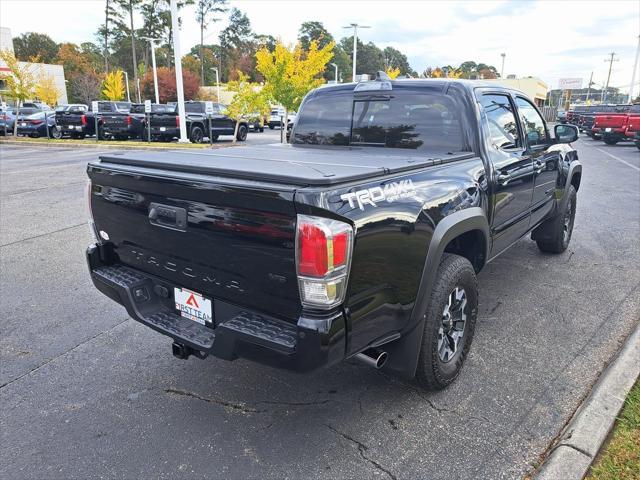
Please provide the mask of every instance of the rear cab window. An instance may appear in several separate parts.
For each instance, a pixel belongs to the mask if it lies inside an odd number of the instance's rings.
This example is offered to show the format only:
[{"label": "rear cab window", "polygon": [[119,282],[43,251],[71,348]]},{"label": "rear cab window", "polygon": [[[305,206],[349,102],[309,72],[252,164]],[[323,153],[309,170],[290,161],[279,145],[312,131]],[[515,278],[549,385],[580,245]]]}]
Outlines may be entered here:
[{"label": "rear cab window", "polygon": [[455,97],[441,92],[443,86],[405,87],[395,84],[392,91],[360,93],[345,89],[320,92],[307,99],[300,110],[292,138],[293,144],[304,144],[398,148],[418,150],[431,149],[454,151],[470,150],[463,134],[464,110]]}]

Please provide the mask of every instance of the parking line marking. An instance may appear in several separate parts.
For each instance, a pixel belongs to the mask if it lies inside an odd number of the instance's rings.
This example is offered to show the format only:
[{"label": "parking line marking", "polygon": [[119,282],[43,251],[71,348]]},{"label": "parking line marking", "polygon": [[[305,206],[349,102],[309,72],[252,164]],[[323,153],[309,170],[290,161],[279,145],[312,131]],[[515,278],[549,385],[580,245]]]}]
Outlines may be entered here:
[{"label": "parking line marking", "polygon": [[596,150],[624,164],[640,172],[640,168],[614,155],[610,154],[610,153],[599,148],[596,148]]}]

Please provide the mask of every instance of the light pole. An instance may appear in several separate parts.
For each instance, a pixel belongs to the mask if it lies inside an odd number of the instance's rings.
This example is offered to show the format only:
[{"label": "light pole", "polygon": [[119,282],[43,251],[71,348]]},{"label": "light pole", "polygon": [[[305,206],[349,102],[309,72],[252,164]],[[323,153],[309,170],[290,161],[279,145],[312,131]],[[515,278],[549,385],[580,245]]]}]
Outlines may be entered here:
[{"label": "light pole", "polygon": [[186,124],[182,71],[180,45],[179,21],[176,0],[170,0],[171,16],[172,25],[174,58],[176,79],[177,100],[180,123],[180,132],[179,143],[186,143],[189,141],[187,137]]},{"label": "light pole", "polygon": [[335,63],[331,63],[331,64],[335,69],[335,82],[337,85],[338,81],[338,65]]},{"label": "light pole", "polygon": [[357,32],[358,28],[371,28],[370,26],[360,25],[356,23],[352,23],[348,26],[342,27],[346,29],[353,28],[353,35],[354,39],[353,48],[353,60],[352,77],[352,81],[355,82],[356,80],[356,71],[357,49]]},{"label": "light pole", "polygon": [[210,66],[211,70],[215,71],[216,76],[217,92],[217,99],[218,103],[221,103],[220,90],[219,75],[219,71],[217,67],[211,67]]},{"label": "light pole", "polygon": [[149,41],[151,49],[152,59],[152,64],[154,81],[155,103],[158,104],[160,103],[159,100],[158,83],[157,76],[156,59],[155,54],[155,43],[153,43],[159,39],[148,37],[140,37],[141,39]]},{"label": "light pole", "polygon": [[502,80],[504,77],[504,69],[506,53],[502,53],[500,54],[502,58],[502,63],[500,77]]},{"label": "light pole", "polygon": [[130,104],[131,101],[130,96],[129,83],[128,74],[126,70],[124,70],[125,80],[127,96],[127,100]]}]

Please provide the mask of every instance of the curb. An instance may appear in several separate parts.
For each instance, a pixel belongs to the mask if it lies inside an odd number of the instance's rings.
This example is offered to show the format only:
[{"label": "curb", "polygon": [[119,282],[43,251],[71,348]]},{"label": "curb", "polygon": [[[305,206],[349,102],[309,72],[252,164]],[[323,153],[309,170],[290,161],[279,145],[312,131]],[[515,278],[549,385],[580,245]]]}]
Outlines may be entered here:
[{"label": "curb", "polygon": [[538,472],[534,476],[534,480],[580,480],[584,477],[608,436],[611,429],[625,401],[627,395],[635,383],[640,373],[640,324],[638,324],[632,334],[628,337],[618,355],[600,376],[588,397],[578,409],[562,433],[558,441]]},{"label": "curb", "polygon": [[108,148],[122,150],[143,150],[166,151],[176,150],[193,151],[203,151],[231,147],[232,145],[219,144],[212,147],[208,144],[201,147],[192,147],[184,148],[179,146],[179,144],[173,144],[165,147],[146,145],[138,145],[134,144],[128,145],[110,145],[108,141],[102,141],[94,143],[56,143],[43,142],[7,140],[0,140],[0,145],[44,146],[48,146],[66,148]]}]

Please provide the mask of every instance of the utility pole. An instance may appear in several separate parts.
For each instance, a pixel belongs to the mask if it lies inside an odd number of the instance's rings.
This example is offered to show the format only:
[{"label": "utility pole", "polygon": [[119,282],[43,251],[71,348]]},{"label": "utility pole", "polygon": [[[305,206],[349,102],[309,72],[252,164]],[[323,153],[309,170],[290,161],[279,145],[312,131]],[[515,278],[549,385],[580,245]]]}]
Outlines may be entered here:
[{"label": "utility pole", "polygon": [[608,90],[610,79],[612,69],[612,65],[614,61],[618,61],[618,59],[615,59],[616,52],[612,52],[609,54],[610,58],[605,60],[609,62],[609,67],[607,79],[605,86],[604,94],[602,98],[602,102],[604,103],[604,99],[606,99],[606,96],[608,92]]},{"label": "utility pole", "polygon": [[342,27],[346,29],[353,28],[353,36],[354,40],[353,47],[353,60],[352,77],[352,81],[355,82],[356,80],[356,70],[357,48],[357,32],[358,28],[371,28],[370,26],[360,25],[356,23],[352,23],[348,26]]},{"label": "utility pole", "polygon": [[128,74],[126,70],[123,71],[125,78],[126,89],[127,95],[127,101],[130,102],[131,102],[129,86],[129,81]]},{"label": "utility pole", "polygon": [[501,53],[502,60],[502,64],[501,68],[500,77],[502,80],[504,77],[504,69],[506,53]]},{"label": "utility pole", "polygon": [[177,4],[176,0],[170,0],[171,17],[172,27],[172,35],[174,55],[176,80],[177,99],[180,122],[180,132],[179,143],[187,143],[188,141],[186,127],[186,118],[184,100],[183,82],[182,73],[180,42],[179,21],[178,17]]},{"label": "utility pole", "polygon": [[160,103],[159,100],[158,83],[157,76],[156,59],[155,54],[155,44],[154,42],[159,39],[148,37],[140,37],[141,39],[146,40],[150,43],[152,58],[152,63],[154,83],[155,103],[158,104]]},{"label": "utility pole", "polygon": [[591,88],[593,81],[592,83],[593,75],[593,71],[592,71],[590,76],[590,80],[589,80],[585,103],[588,103],[590,95]]},{"label": "utility pole", "polygon": [[638,43],[636,53],[630,86],[629,89],[629,95],[628,104],[634,99],[633,94],[635,86],[636,74],[637,73],[640,56],[640,34],[638,37]]}]

